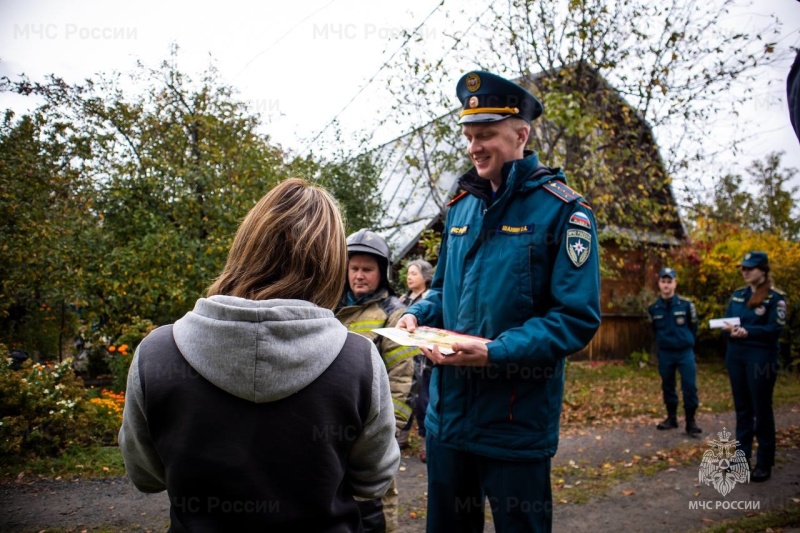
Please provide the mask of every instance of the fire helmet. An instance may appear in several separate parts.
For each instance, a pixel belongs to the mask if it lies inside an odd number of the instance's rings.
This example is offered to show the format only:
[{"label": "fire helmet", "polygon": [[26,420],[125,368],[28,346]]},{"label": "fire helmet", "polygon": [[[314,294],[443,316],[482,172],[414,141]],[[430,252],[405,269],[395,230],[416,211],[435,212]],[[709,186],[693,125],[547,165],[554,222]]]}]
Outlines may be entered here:
[{"label": "fire helmet", "polygon": [[374,232],[365,228],[363,228],[347,237],[347,241],[348,257],[357,254],[368,254],[374,256],[378,261],[381,274],[381,286],[388,288],[393,292],[390,285],[391,275],[391,256],[389,248],[385,240],[381,236]]}]

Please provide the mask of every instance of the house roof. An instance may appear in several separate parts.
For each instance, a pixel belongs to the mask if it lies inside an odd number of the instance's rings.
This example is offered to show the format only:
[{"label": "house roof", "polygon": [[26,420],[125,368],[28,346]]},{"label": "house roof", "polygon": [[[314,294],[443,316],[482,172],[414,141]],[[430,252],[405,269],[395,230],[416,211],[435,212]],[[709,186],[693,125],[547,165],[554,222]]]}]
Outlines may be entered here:
[{"label": "house roof", "polygon": [[[380,192],[384,209],[375,230],[386,239],[392,253],[393,262],[400,260],[414,247],[423,231],[430,228],[445,211],[447,203],[453,195],[457,187],[457,179],[461,172],[447,169],[468,167],[468,163],[461,147],[454,146],[450,139],[441,139],[431,134],[431,130],[438,126],[437,122],[449,120],[453,114],[447,114],[376,149],[373,154],[382,166]],[[450,160],[462,158],[463,164],[442,164],[442,156]],[[453,131],[458,130],[453,120]]]}]

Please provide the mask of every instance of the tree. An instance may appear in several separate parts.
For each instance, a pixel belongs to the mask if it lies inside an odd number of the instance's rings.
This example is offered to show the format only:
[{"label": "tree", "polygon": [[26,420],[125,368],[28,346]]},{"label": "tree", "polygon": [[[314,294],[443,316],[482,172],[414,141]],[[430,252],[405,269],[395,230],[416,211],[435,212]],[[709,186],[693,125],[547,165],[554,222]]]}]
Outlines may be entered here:
[{"label": "tree", "polygon": [[800,336],[800,306],[795,295],[800,294],[800,242],[788,241],[771,232],[759,232],[701,217],[692,234],[692,245],[676,251],[672,263],[676,265],[682,293],[691,295],[701,319],[698,337],[699,352],[712,346],[718,350],[721,346],[719,332],[708,329],[708,319],[723,317],[730,296],[734,289],[743,285],[742,279],[737,267],[746,252],[756,250],[766,251],[769,255],[771,271],[776,286],[788,294],[789,311],[785,336],[788,352],[786,359],[796,364],[800,361],[800,346],[797,341]]},{"label": "tree", "polygon": [[[223,267],[231,241],[242,218],[264,193],[284,178],[295,175],[318,181],[339,195],[345,211],[360,223],[377,209],[372,188],[376,175],[367,156],[351,161],[290,158],[259,131],[260,121],[235,95],[235,90],[222,82],[212,65],[197,82],[179,70],[175,47],[170,58],[154,70],[141,65],[129,76],[132,86],[119,74],[105,75],[71,86],[53,75],[43,83],[6,81],[7,89],[40,96],[45,101],[36,112],[41,122],[34,132],[23,117],[18,135],[9,121],[8,138],[25,137],[25,148],[6,148],[21,153],[19,167],[50,166],[30,175],[40,181],[17,179],[29,175],[10,167],[4,176],[18,203],[32,186],[46,200],[48,190],[76,191],[65,196],[63,206],[80,197],[80,225],[68,221],[73,216],[64,210],[51,212],[47,225],[29,225],[16,231],[34,242],[38,231],[62,236],[41,245],[70,251],[70,256],[59,257],[59,264],[41,275],[65,274],[72,282],[48,302],[51,307],[69,306],[79,311],[86,336],[118,337],[124,325],[145,319],[161,325],[173,321],[190,309]],[[57,157],[42,159],[36,137],[46,138],[48,147],[61,147]],[[37,286],[31,276],[20,278],[19,285],[29,290]],[[47,208],[36,208],[42,219]],[[3,263],[21,269],[5,257]],[[62,180],[52,184],[51,174]]]},{"label": "tree", "polygon": [[147,88],[140,93],[129,96],[121,89],[119,76],[105,77],[76,86],[68,86],[56,78],[35,90],[47,100],[42,109],[52,136],[70,148],[74,166],[92,184],[94,223],[80,237],[84,278],[76,302],[95,321],[106,325],[105,330],[114,332],[134,316],[149,318],[159,325],[181,316],[202,293],[225,262],[229,241],[244,214],[273,185],[288,175],[282,153],[256,132],[257,118],[248,114],[244,104],[233,100],[231,88],[221,84],[211,68],[197,85],[177,68],[174,50],[172,58],[155,71],[141,66],[132,78]]},{"label": "tree", "polygon": [[743,176],[736,174],[726,174],[720,178],[714,187],[712,201],[710,205],[703,204],[701,199],[693,206],[693,210],[698,211],[700,216],[713,218],[721,222],[741,226],[745,226],[754,216],[755,207],[753,196],[743,189]]},{"label": "tree", "polygon": [[796,241],[800,239],[800,206],[798,193],[800,186],[791,186],[790,184],[797,173],[796,169],[791,168],[780,171],[782,153],[772,153],[766,156],[765,162],[755,161],[748,169],[752,176],[754,185],[760,189],[760,193],[754,197],[754,210],[756,215],[752,222],[753,229],[763,232],[774,233],[785,239]]},{"label": "tree", "polygon": [[745,228],[761,233],[772,233],[785,240],[797,241],[800,235],[800,186],[792,186],[791,183],[798,170],[792,168],[781,168],[781,158],[783,154],[774,152],[767,155],[763,161],[754,161],[746,168],[749,179],[755,189],[755,195],[744,189],[744,180],[741,174],[727,174],[719,178],[714,185],[711,202],[707,204],[698,198],[690,208],[690,220],[707,218],[715,220],[719,224],[728,224]]},{"label": "tree", "polygon": [[[786,187],[796,172],[794,169],[780,169],[780,153],[771,153],[766,156],[764,161],[754,161],[747,169],[758,187],[754,195],[742,189],[742,176],[729,174],[721,177],[710,205],[699,204],[695,206],[691,227],[691,239],[689,245],[675,253],[672,261],[678,269],[682,292],[693,295],[700,317],[722,317],[731,291],[743,284],[737,266],[746,252],[756,250],[766,251],[770,257],[771,273],[776,285],[788,294],[789,316],[785,338],[789,353],[787,361],[800,362],[800,347],[796,341],[800,336],[800,308],[796,297],[800,292],[800,242],[797,238],[798,187]],[[698,342],[720,346],[718,332],[709,331],[705,319],[701,324]]]},{"label": "tree", "polygon": [[[548,164],[564,167],[569,181],[592,202],[600,225],[673,232],[680,226],[677,210],[664,208],[673,185],[672,176],[689,177],[699,161],[713,159],[704,149],[707,133],[702,127],[723,112],[733,112],[751,97],[748,92],[736,97],[729,89],[736,82],[746,82],[756,76],[756,68],[780,56],[772,39],[780,27],[777,20],[752,32],[726,30],[716,22],[729,11],[729,2],[681,0],[667,3],[654,3],[641,0],[515,0],[487,3],[484,11],[470,13],[445,12],[435,23],[449,28],[463,26],[465,32],[444,34],[445,45],[417,34],[395,61],[387,86],[398,103],[383,124],[403,122],[415,127],[427,121],[438,119],[455,107],[452,92],[456,77],[473,67],[503,74],[532,86],[545,103],[544,120],[536,121],[531,144]],[[456,125],[445,120],[446,133],[434,131],[428,139],[428,147],[450,146]],[[652,128],[659,130],[660,155]],[[444,88],[442,80],[453,80]]]},{"label": "tree", "polygon": [[68,331],[74,324],[74,309],[69,305],[79,283],[75,270],[76,260],[75,239],[86,225],[89,202],[84,193],[78,176],[65,163],[64,147],[43,136],[42,116],[27,116],[15,123],[12,113],[7,112],[0,127],[0,240],[3,244],[0,265],[0,330],[5,344],[38,352],[60,353],[64,343],[73,340]]}]

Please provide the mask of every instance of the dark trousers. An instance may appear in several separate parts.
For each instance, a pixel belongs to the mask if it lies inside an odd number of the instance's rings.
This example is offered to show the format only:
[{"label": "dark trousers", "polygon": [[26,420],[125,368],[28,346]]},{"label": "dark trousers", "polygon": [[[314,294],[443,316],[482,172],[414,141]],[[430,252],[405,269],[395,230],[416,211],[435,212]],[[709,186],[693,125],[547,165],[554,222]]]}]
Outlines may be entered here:
[{"label": "dark trousers", "polygon": [[727,353],[726,360],[733,396],[736,415],[736,435],[740,448],[749,460],[751,456],[754,436],[758,441],[757,460],[755,465],[765,468],[771,468],[775,463],[776,433],[773,406],[773,393],[779,367],[776,355],[768,354],[735,354]]},{"label": "dark trousers", "polygon": [[684,406],[684,409],[697,409],[699,404],[696,381],[696,369],[695,356],[692,348],[685,350],[674,351],[668,350],[658,350],[658,367],[662,382],[663,401],[668,406],[677,406],[679,401],[676,391],[676,371],[680,374]]},{"label": "dark trousers", "polygon": [[429,433],[426,440],[427,452],[428,482],[427,533],[450,532],[483,532],[485,518],[485,503],[489,502],[496,532],[500,533],[515,532],[550,532],[552,528],[552,497],[550,479],[550,458],[539,461],[513,461],[494,459],[454,449],[443,445]]},{"label": "dark trousers", "polygon": [[407,401],[408,404],[413,406],[412,413],[402,431],[410,431],[415,417],[417,421],[419,435],[424,438],[426,434],[424,423],[429,400],[429,391],[432,369],[432,364],[424,355],[420,354],[414,358],[414,374],[412,380],[412,386]]},{"label": "dark trousers", "polygon": [[424,424],[429,401],[429,392],[432,370],[432,363],[426,358],[423,355],[419,370],[417,374],[419,382],[419,386],[417,399],[414,410],[417,420],[419,434],[422,438],[426,436],[426,430]]}]

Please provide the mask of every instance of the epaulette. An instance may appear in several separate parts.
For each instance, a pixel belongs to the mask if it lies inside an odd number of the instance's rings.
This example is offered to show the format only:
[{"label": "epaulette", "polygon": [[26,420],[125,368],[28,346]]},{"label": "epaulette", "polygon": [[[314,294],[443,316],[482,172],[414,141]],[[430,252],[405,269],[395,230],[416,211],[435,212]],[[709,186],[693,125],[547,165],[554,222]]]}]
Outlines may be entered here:
[{"label": "epaulette", "polygon": [[467,192],[469,191],[462,191],[461,193],[456,196],[445,205],[449,207],[456,203],[470,193]]},{"label": "epaulette", "polygon": [[736,292],[747,289],[749,287],[748,285],[745,285],[743,286],[738,287],[733,291]]},{"label": "epaulette", "polygon": [[[544,189],[551,193],[563,201],[569,203],[582,198],[581,195],[574,191],[563,182],[556,180],[551,180],[543,185]],[[591,208],[586,202],[579,202],[585,207],[591,210]]]},{"label": "epaulette", "polygon": [[786,298],[787,294],[786,292],[778,288],[773,286],[772,288],[771,286],[771,290],[784,297],[785,298]]}]

